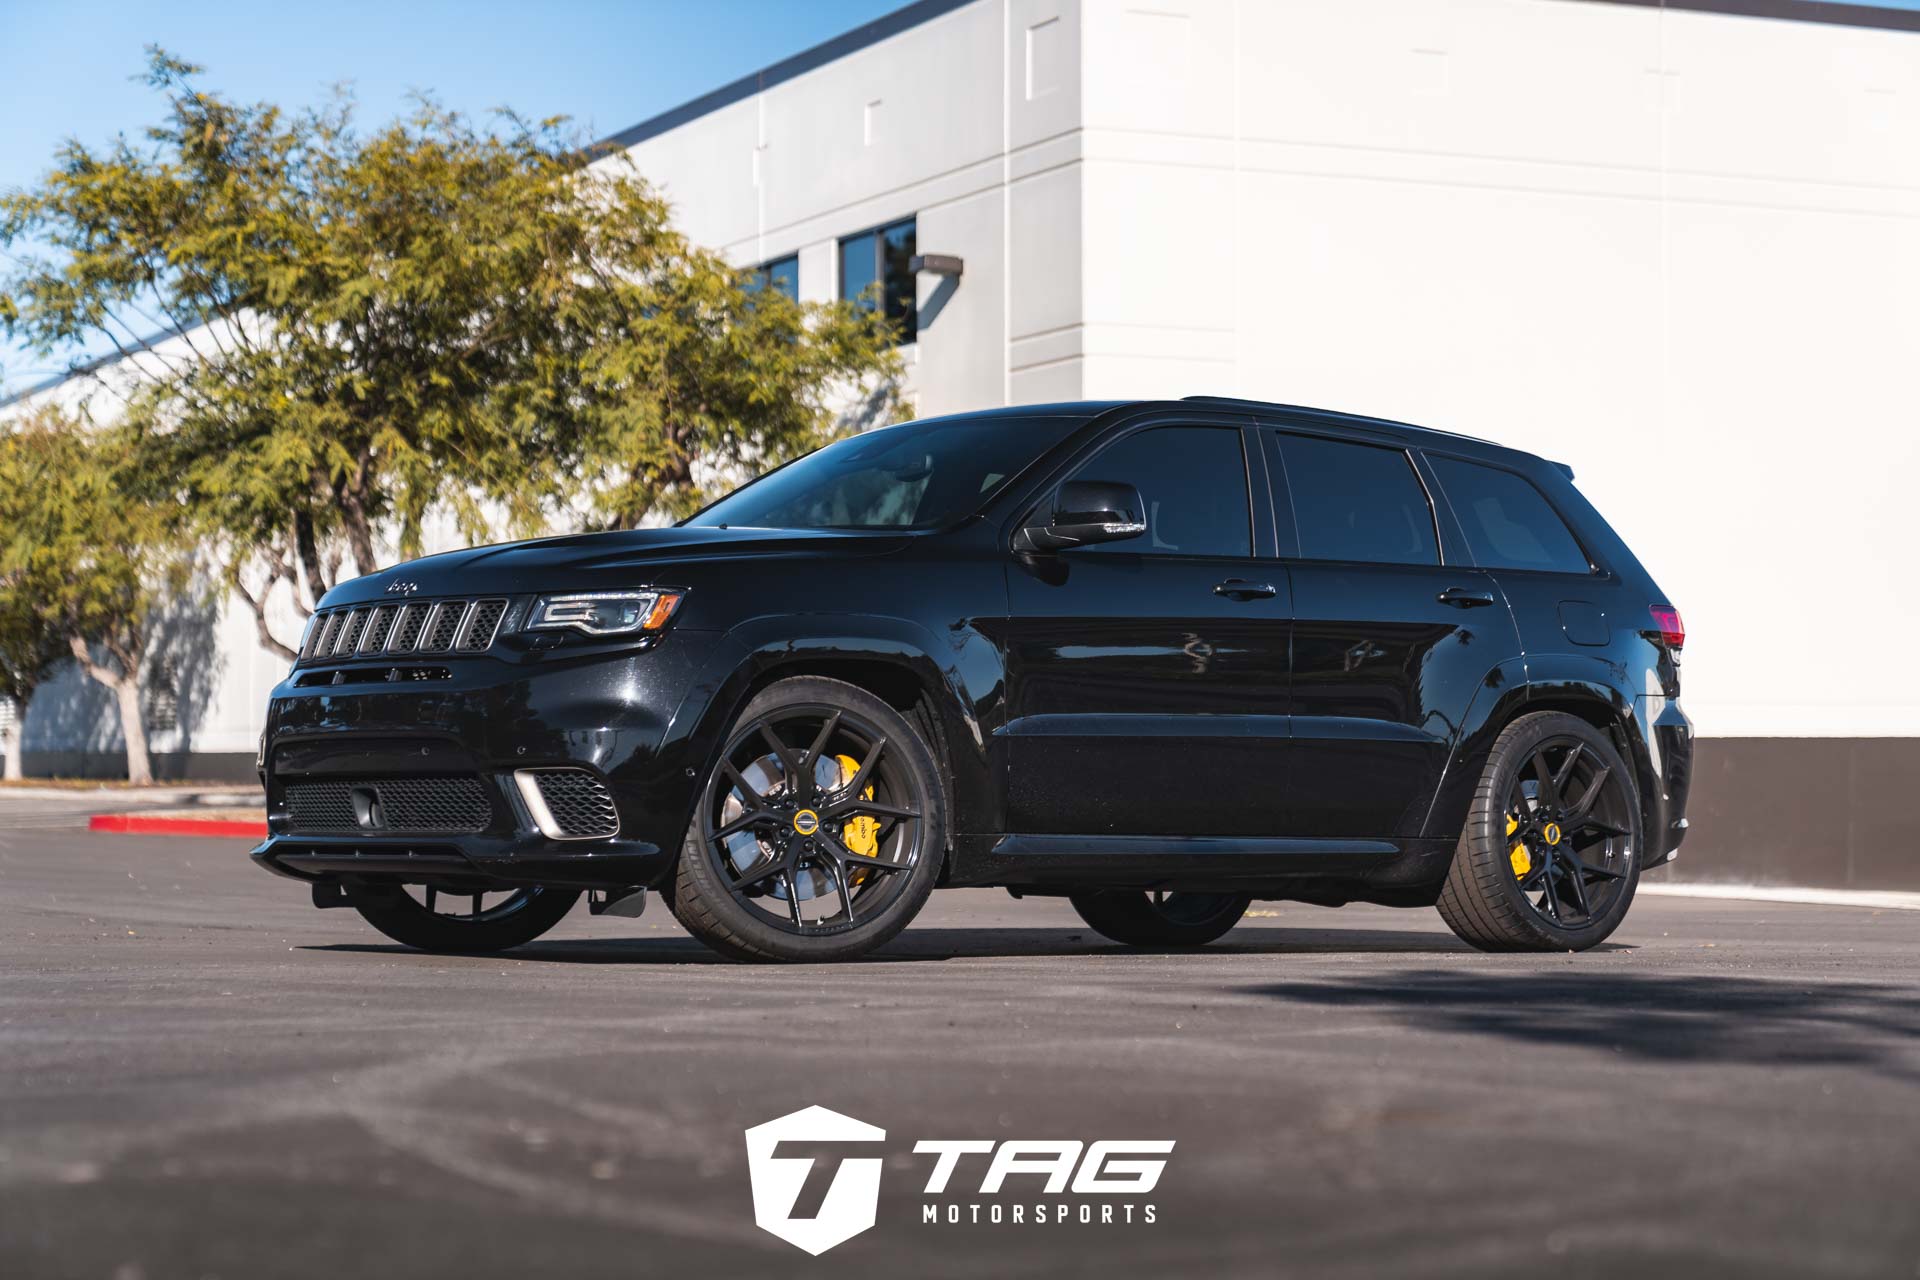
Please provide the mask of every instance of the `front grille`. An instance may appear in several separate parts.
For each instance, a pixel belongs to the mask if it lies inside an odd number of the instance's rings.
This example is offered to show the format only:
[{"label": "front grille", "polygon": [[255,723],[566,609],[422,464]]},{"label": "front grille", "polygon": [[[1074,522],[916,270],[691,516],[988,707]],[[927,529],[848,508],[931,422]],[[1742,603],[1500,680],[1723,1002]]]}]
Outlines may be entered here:
[{"label": "front grille", "polygon": [[619,820],[612,796],[603,782],[591,772],[579,769],[549,769],[530,772],[553,821],[553,833],[565,838],[613,837],[619,831]]},{"label": "front grille", "polygon": [[484,784],[475,776],[327,780],[287,784],[285,790],[291,830],[300,833],[471,833],[485,830],[494,814]]},{"label": "front grille", "polygon": [[494,633],[506,607],[505,600],[483,600],[475,605],[465,631],[458,643],[458,649],[465,652],[482,651],[491,645]]},{"label": "front grille", "polygon": [[328,610],[316,616],[298,660],[302,665],[333,660],[415,653],[482,653],[492,647],[510,602],[501,598],[409,602]]},{"label": "front grille", "polygon": [[442,604],[420,645],[422,652],[442,652],[451,648],[467,606],[465,601],[450,601]]}]

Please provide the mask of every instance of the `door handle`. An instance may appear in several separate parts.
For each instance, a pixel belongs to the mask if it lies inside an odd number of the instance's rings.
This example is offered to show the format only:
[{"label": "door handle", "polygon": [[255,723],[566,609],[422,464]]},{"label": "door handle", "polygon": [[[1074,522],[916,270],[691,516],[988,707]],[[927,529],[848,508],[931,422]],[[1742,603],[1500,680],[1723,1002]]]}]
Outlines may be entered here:
[{"label": "door handle", "polygon": [[1277,588],[1270,584],[1254,583],[1239,579],[1230,579],[1216,585],[1213,589],[1214,594],[1237,601],[1271,598],[1277,595]]},{"label": "door handle", "polygon": [[1439,593],[1437,599],[1440,603],[1460,608],[1471,608],[1494,605],[1495,597],[1490,591],[1474,590],[1457,587],[1451,587]]}]

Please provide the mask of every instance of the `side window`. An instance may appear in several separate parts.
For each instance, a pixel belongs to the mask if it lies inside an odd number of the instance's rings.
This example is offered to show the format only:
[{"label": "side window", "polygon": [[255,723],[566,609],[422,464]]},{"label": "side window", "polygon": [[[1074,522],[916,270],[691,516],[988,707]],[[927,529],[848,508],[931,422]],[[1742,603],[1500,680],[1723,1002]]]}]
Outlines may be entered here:
[{"label": "side window", "polygon": [[1534,485],[1515,473],[1456,459],[1429,456],[1429,460],[1461,524],[1473,555],[1481,567],[1535,570],[1585,575],[1592,569],[1575,536]]},{"label": "side window", "polygon": [[866,308],[880,307],[902,343],[915,341],[917,334],[916,278],[910,267],[917,244],[917,220],[911,218],[840,240],[840,297]]},{"label": "side window", "polygon": [[1232,427],[1170,426],[1139,431],[1106,448],[1081,468],[1073,479],[1132,483],[1141,491],[1150,528],[1144,537],[1080,548],[1072,554],[1116,553],[1238,557],[1251,556],[1251,519],[1246,466],[1240,430]]},{"label": "side window", "polygon": [[763,264],[751,269],[747,287],[754,291],[770,289],[783,294],[791,300],[798,301],[798,255],[790,255]]},{"label": "side window", "polygon": [[1410,458],[1401,449],[1283,433],[1279,438],[1300,544],[1300,556],[1305,559],[1411,564],[1438,564],[1439,552],[1431,506]]}]

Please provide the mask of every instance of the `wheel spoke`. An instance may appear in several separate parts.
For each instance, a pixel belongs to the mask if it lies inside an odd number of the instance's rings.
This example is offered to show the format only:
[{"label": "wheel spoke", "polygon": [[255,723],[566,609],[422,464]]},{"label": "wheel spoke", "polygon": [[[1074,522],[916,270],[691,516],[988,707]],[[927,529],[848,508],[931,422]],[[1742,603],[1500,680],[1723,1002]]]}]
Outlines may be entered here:
[{"label": "wheel spoke", "polygon": [[475,893],[471,895],[471,903],[472,907],[471,918],[477,920],[483,913],[483,893]]},{"label": "wheel spoke", "polygon": [[1609,868],[1587,863],[1576,855],[1569,855],[1567,859],[1580,873],[1599,877],[1610,880],[1621,880],[1625,879],[1625,873]]},{"label": "wheel spoke", "polygon": [[1539,790],[1537,794],[1537,807],[1548,807],[1557,808],[1560,802],[1559,795],[1553,772],[1546,758],[1545,750],[1540,750],[1533,756],[1533,763]]},{"label": "wheel spoke", "polygon": [[435,886],[428,884],[425,888],[425,900],[426,910],[430,913],[434,913],[437,897],[437,890]]},{"label": "wheel spoke", "polygon": [[851,886],[847,876],[845,864],[835,857],[829,857],[822,864],[832,877],[836,891],[841,899],[841,908],[849,925],[855,923]]},{"label": "wheel spoke", "polygon": [[797,928],[804,928],[804,923],[801,916],[796,878],[790,869],[783,869],[782,873],[787,891],[789,908],[793,924]]},{"label": "wheel spoke", "polygon": [[1597,831],[1611,837],[1620,837],[1629,834],[1627,829],[1612,823],[1591,817],[1585,817],[1576,823],[1570,824],[1568,828],[1569,834],[1576,831]]},{"label": "wheel spoke", "polygon": [[769,810],[755,809],[747,812],[712,833],[711,839],[721,840],[739,832],[753,827],[771,825],[779,822],[779,815]]},{"label": "wheel spoke", "polygon": [[1567,825],[1571,827],[1576,826],[1585,819],[1599,798],[1610,776],[1610,766],[1602,764],[1598,768],[1583,795],[1567,813]]},{"label": "wheel spoke", "polygon": [[784,870],[786,865],[784,859],[773,857],[762,859],[743,871],[730,871],[730,878],[733,889],[744,889]]},{"label": "wheel spoke", "polygon": [[756,809],[763,809],[767,807],[767,800],[744,777],[730,760],[722,760],[722,768],[735,789],[740,793],[745,803],[750,807]]},{"label": "wheel spoke", "polygon": [[1584,745],[1576,743],[1570,749],[1560,767],[1553,775],[1555,802],[1561,803],[1578,762],[1584,751]]},{"label": "wheel spoke", "polygon": [[1559,923],[1561,918],[1560,906],[1554,887],[1554,877],[1551,873],[1552,863],[1550,859],[1543,867],[1542,883],[1544,888],[1544,901],[1549,915],[1555,923]]},{"label": "wheel spoke", "polygon": [[822,754],[841,720],[842,713],[836,710],[825,722],[803,758],[803,764],[810,777]]},{"label": "wheel spoke", "polygon": [[865,759],[860,765],[853,778],[832,793],[827,802],[828,808],[835,808],[852,798],[860,795],[868,778],[888,743],[884,736],[875,739]]},{"label": "wheel spoke", "polygon": [[843,842],[823,831],[816,838],[825,846],[833,858],[846,866],[871,868],[879,871],[896,872],[906,870],[907,866],[874,856],[859,854],[848,849]]},{"label": "wheel spoke", "polygon": [[788,796],[797,802],[806,796],[811,781],[803,775],[799,763],[791,753],[791,748],[775,733],[770,725],[763,723],[758,731],[780,761],[785,777]]},{"label": "wheel spoke", "polygon": [[1591,913],[1586,895],[1584,877],[1576,869],[1582,865],[1575,861],[1570,868],[1568,859],[1556,859],[1564,874],[1572,906],[1579,911],[1582,917],[1590,919]]},{"label": "wheel spoke", "polygon": [[857,795],[826,807],[822,814],[824,818],[837,819],[850,814],[866,814],[872,816],[899,819],[918,819],[921,815],[918,810],[872,801]]}]

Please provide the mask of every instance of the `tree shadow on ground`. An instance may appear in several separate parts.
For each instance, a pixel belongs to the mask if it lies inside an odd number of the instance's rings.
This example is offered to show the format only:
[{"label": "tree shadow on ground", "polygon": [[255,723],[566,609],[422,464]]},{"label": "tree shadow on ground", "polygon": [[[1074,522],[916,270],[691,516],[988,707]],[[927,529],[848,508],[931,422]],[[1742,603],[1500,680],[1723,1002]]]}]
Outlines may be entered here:
[{"label": "tree shadow on ground", "polygon": [[1781,1066],[1860,1066],[1903,1077],[1920,1076],[1920,989],[1882,984],[1603,971],[1546,973],[1533,969],[1512,973],[1409,971],[1387,977],[1283,982],[1243,990],[1282,1001],[1390,1016],[1417,1030],[1490,1036],[1531,1044],[1585,1048],[1666,1063],[1745,1063]]}]

